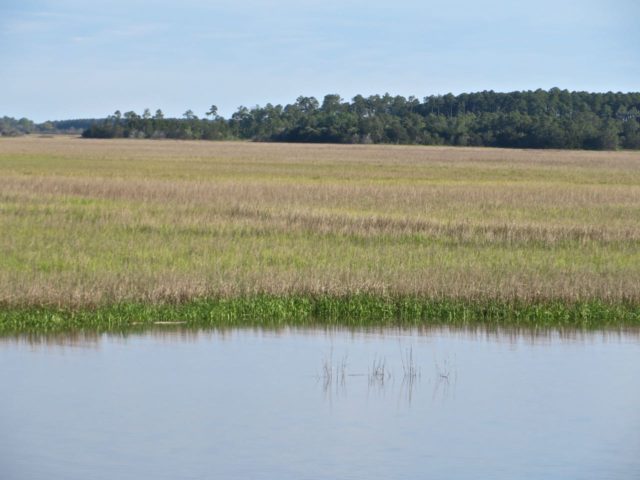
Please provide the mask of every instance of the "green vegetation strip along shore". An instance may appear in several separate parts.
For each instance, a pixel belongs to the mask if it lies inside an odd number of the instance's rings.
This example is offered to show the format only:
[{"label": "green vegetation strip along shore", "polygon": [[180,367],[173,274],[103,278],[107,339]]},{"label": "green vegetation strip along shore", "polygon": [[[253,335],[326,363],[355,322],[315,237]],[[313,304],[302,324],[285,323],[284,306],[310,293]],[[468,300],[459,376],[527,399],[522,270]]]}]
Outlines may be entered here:
[{"label": "green vegetation strip along shore", "polygon": [[609,304],[595,300],[568,304],[564,302],[543,302],[535,303],[484,301],[469,302],[445,299],[428,299],[410,296],[384,297],[365,295],[354,295],[342,297],[322,296],[297,296],[281,297],[266,295],[258,295],[253,297],[224,299],[199,299],[177,304],[158,304],[128,303],[77,309],[58,307],[12,307],[0,309],[0,335],[19,333],[53,333],[71,331],[85,331],[104,332],[146,328],[164,324],[182,324],[186,327],[207,328],[252,327],[277,328],[287,326],[403,327],[445,325],[465,327],[472,326],[533,328],[567,328],[588,329],[640,327],[640,306],[627,303]]}]

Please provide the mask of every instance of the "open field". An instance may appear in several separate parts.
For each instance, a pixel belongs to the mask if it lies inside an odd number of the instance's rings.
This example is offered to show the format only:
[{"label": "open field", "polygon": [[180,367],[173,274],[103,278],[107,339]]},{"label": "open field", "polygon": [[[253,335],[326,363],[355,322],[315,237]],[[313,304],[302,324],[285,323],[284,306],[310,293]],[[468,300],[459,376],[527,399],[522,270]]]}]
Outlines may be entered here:
[{"label": "open field", "polygon": [[637,319],[640,302],[640,152],[531,151],[465,148],[231,143],[24,137],[0,139],[0,301],[5,311],[42,306],[76,310],[132,302],[145,305],[208,298],[238,299],[264,294],[280,297],[345,297],[361,295],[420,298],[469,304],[572,304],[580,302],[627,306]]}]

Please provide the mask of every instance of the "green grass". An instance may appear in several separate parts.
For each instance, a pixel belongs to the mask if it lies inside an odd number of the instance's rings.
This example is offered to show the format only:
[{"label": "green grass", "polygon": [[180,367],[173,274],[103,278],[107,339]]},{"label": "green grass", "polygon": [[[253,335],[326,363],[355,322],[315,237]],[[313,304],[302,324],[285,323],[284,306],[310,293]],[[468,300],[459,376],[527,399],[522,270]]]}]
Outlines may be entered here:
[{"label": "green grass", "polygon": [[120,303],[102,306],[81,308],[13,306],[0,309],[0,335],[19,333],[54,333],[71,331],[111,332],[141,329],[155,326],[163,322],[179,323],[187,328],[215,328],[248,327],[279,328],[287,326],[310,327],[342,326],[347,327],[405,327],[445,325],[460,327],[482,326],[487,327],[508,327],[532,329],[564,328],[577,329],[592,329],[640,327],[640,306],[622,302],[612,305],[595,300],[575,303],[557,302],[535,302],[465,301],[449,299],[430,299],[412,296],[385,297],[362,294],[341,297],[327,296],[286,296],[258,295],[253,297],[196,299],[181,303],[146,304],[142,303]]}]

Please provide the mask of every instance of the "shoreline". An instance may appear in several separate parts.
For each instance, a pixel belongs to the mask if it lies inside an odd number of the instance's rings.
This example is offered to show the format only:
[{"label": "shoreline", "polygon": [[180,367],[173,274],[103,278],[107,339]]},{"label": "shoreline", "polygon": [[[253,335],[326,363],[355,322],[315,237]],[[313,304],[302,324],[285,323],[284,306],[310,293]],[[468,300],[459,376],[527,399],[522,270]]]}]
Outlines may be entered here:
[{"label": "shoreline", "polygon": [[149,328],[158,325],[175,325],[188,328],[257,327],[270,328],[320,326],[361,328],[372,327],[395,327],[440,326],[466,327],[473,326],[535,328],[567,328],[592,330],[640,327],[640,305],[630,302],[608,302],[596,299],[571,302],[559,300],[532,301],[483,299],[474,300],[438,298],[399,295],[391,296],[356,294],[340,296],[330,295],[296,295],[280,296],[263,294],[241,297],[211,297],[164,303],[126,302],[76,307],[36,305],[0,305],[0,335],[23,333],[59,333],[81,331],[106,332]]}]

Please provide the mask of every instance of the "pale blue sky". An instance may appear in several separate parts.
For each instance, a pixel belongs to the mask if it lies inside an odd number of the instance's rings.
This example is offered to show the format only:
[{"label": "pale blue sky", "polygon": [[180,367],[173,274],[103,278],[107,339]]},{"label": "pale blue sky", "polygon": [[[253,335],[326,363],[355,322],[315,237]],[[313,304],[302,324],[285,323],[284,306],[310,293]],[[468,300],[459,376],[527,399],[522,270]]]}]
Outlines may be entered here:
[{"label": "pale blue sky", "polygon": [[535,1],[399,0],[392,2],[353,0],[208,0],[111,0],[0,0],[0,114],[37,120],[106,116],[117,109],[124,111],[162,108],[167,115],[178,116],[189,108],[201,117],[213,102],[226,117],[240,105],[293,102],[297,96],[337,93],[348,99],[357,94],[386,93],[418,96],[486,90],[506,91],[555,87],[594,91],[640,91],[640,3],[636,0],[539,0]]}]

